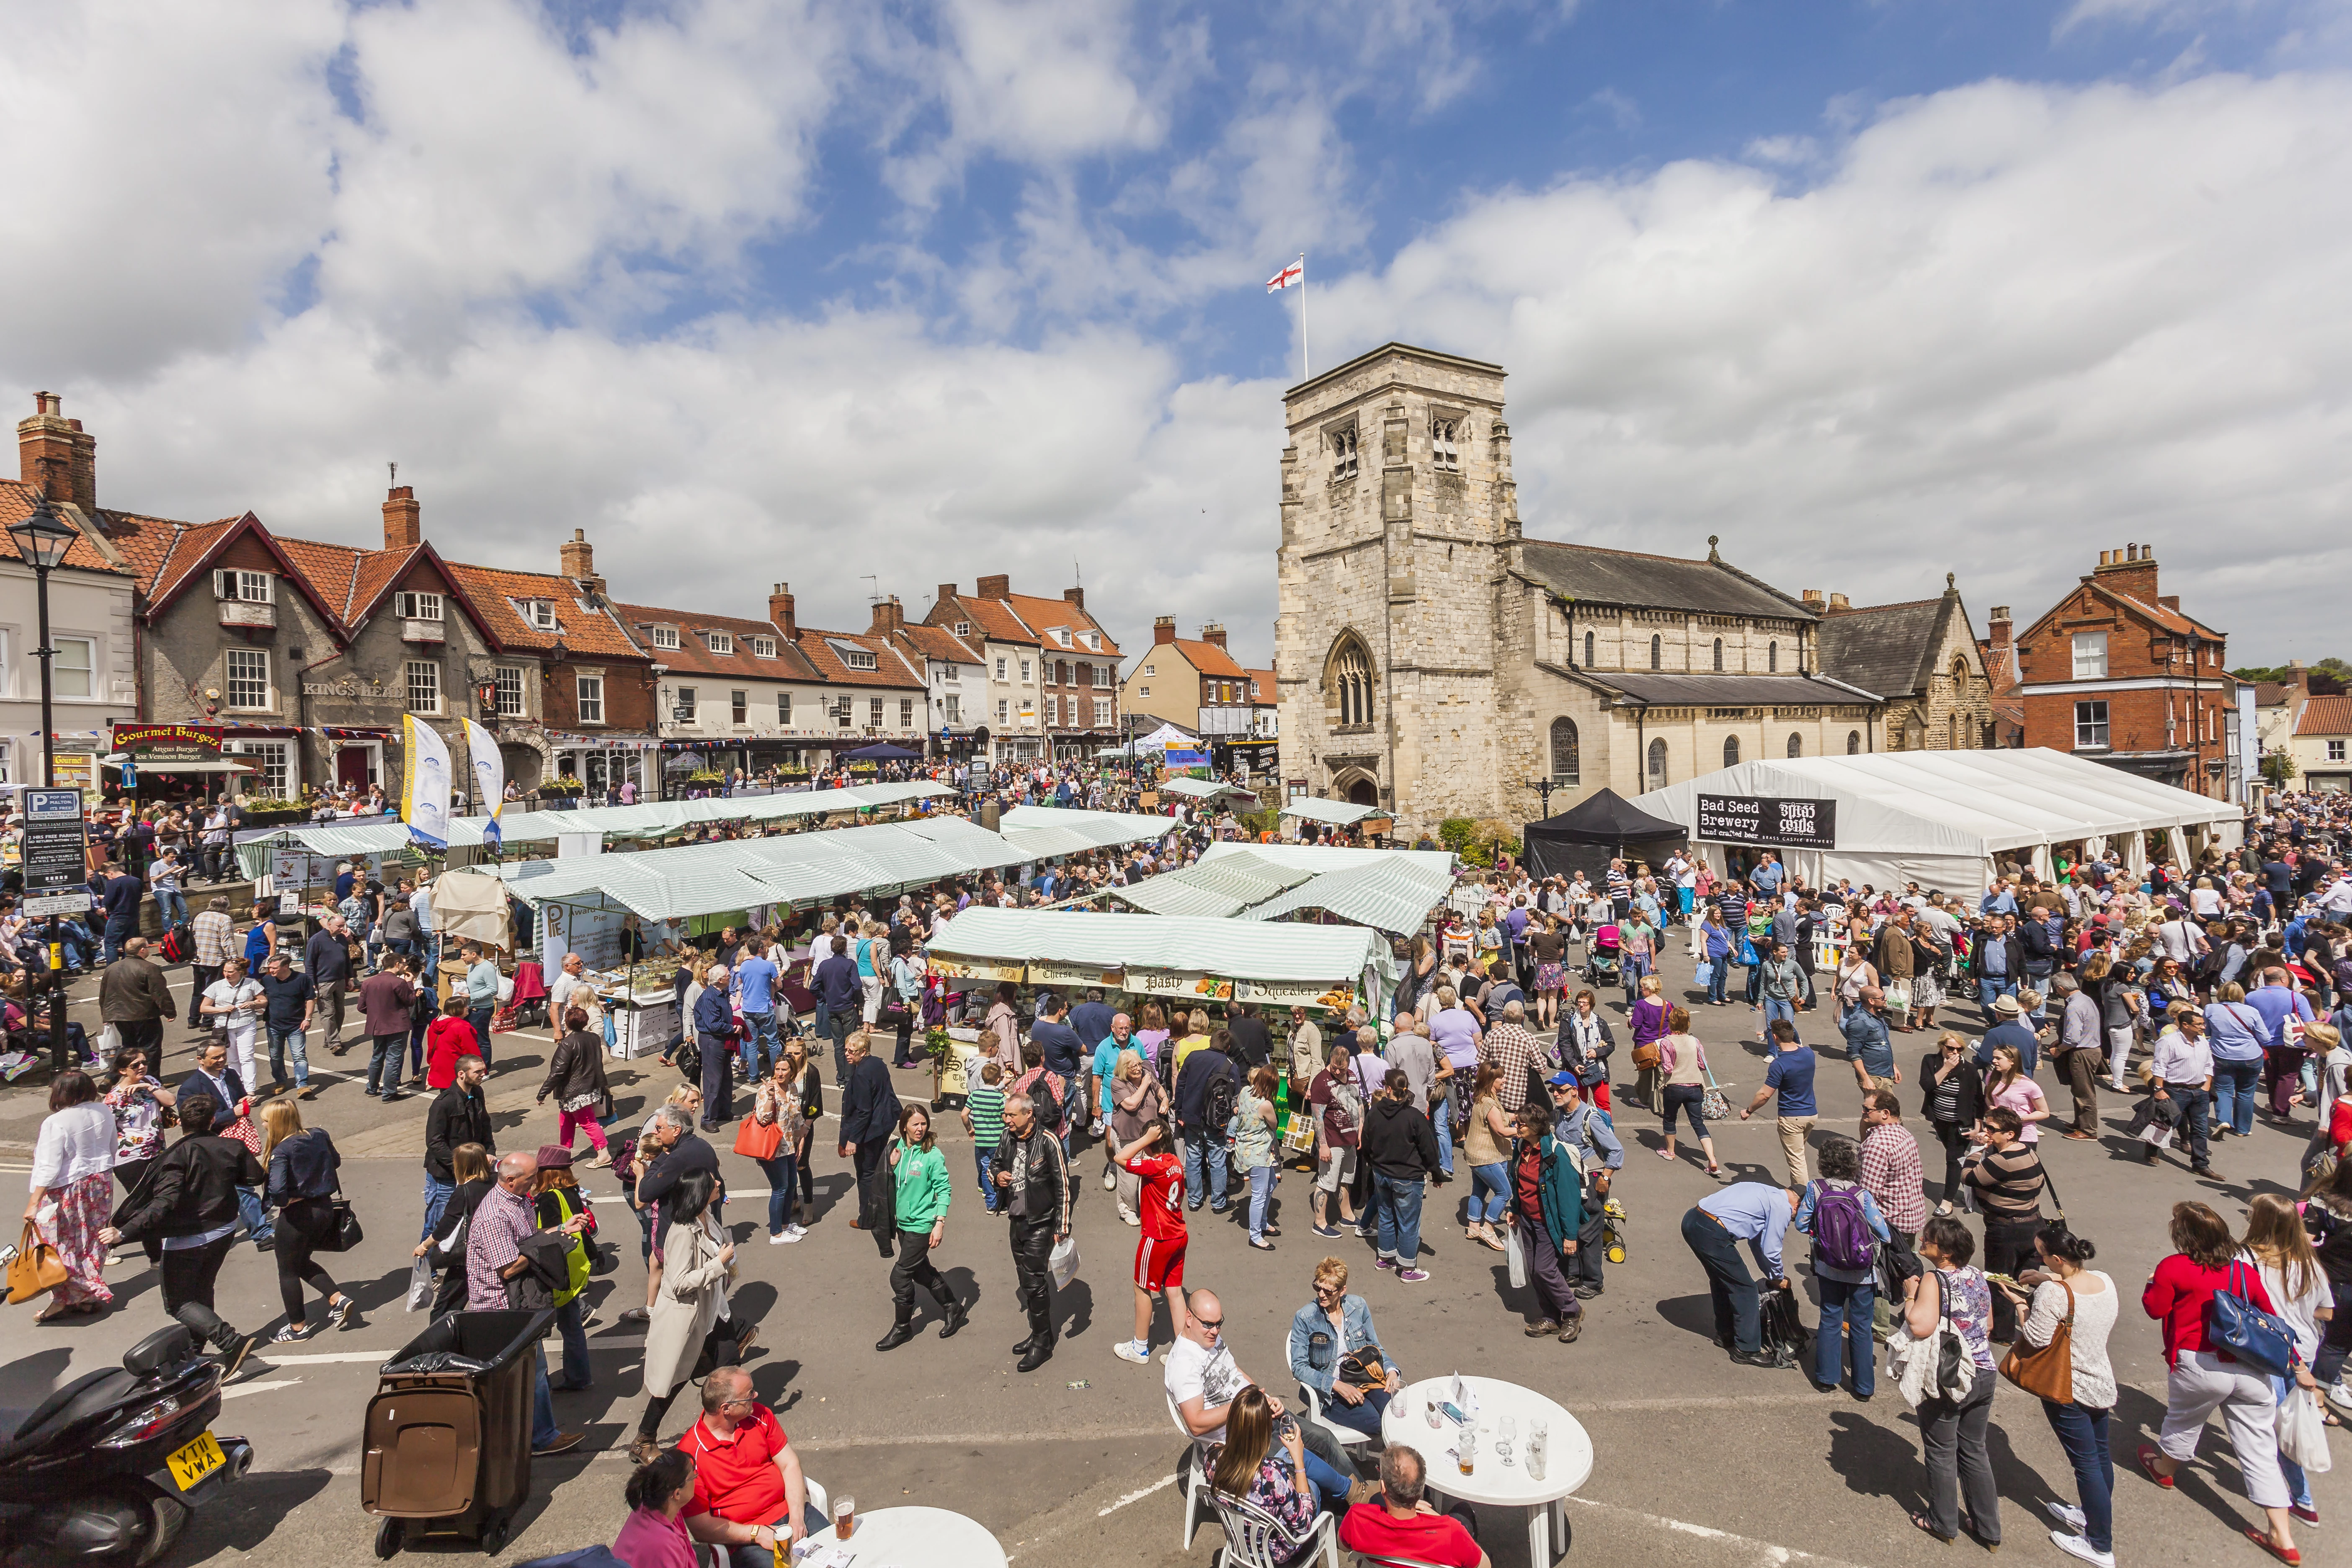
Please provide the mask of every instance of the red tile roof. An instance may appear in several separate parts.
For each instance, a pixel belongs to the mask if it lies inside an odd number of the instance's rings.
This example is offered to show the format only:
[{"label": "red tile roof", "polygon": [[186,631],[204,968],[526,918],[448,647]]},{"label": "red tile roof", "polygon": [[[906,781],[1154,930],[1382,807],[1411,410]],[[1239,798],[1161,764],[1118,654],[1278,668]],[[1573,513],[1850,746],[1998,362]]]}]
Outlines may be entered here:
[{"label": "red tile roof", "polygon": [[1172,644],[1189,661],[1200,674],[1220,679],[1235,679],[1243,678],[1246,672],[1225,650],[1213,644],[1203,641],[1178,638]]},{"label": "red tile roof", "polygon": [[[868,633],[834,632],[802,626],[796,647],[824,683],[887,688],[924,688],[925,674],[913,658],[887,637]],[[876,654],[877,667],[870,671],[849,667],[836,643],[852,645]]]},{"label": "red tile roof", "polygon": [[[112,574],[137,574],[138,565],[124,553],[127,559],[118,565],[85,535],[68,545],[61,566]],[[30,486],[16,481],[0,482],[0,530],[11,526],[32,513],[38,493]],[[13,538],[0,538],[0,557],[22,559]],[[122,546],[109,534],[109,540],[119,551]],[[72,519],[60,510],[59,518],[69,522]]]},{"label": "red tile roof", "polygon": [[985,658],[980,647],[955,637],[950,628],[910,622],[899,629],[907,646],[919,655],[943,662],[982,664]]},{"label": "red tile roof", "polygon": [[[1048,646],[1057,646],[1046,635],[1058,626],[1069,630],[1074,650],[1118,656],[1119,650],[1114,640],[1082,607],[1067,600],[1013,595],[1003,602],[1024,624],[1034,629]],[[1096,632],[1102,645],[1099,649],[1087,648],[1077,637],[1081,632]]]},{"label": "red tile roof", "polygon": [[2297,719],[2294,732],[2297,736],[2309,735],[2335,736],[2352,735],[2352,696],[2315,696],[2308,699]]},{"label": "red tile roof", "polygon": [[996,641],[1037,645],[1043,640],[1038,631],[1028,626],[1006,602],[959,595],[944,603],[953,607],[950,613],[942,616],[940,606],[933,607],[932,623],[969,621],[979,634]]},{"label": "red tile roof", "polygon": [[2095,580],[2094,587],[2120,604],[2127,606],[2162,628],[2180,636],[2195,635],[2209,640],[2221,640],[2224,636],[2183,613],[2137,597]]},{"label": "red tile roof", "polygon": [[2258,708],[2280,706],[2284,703],[2289,688],[2284,682],[2256,682],[2255,686],[2256,695],[2256,704]]},{"label": "red tile roof", "polygon": [[[498,642],[510,648],[550,652],[560,638],[577,658],[646,659],[648,653],[632,641],[614,615],[590,602],[572,580],[556,574],[514,571],[453,562],[444,564],[453,582],[461,587],[482,621]],[[543,599],[556,605],[557,627],[552,632],[537,627],[517,603]]]},{"label": "red tile roof", "polygon": [[[638,645],[673,672],[765,680],[813,681],[819,679],[811,664],[772,622],[655,606],[622,604],[613,606]],[[651,629],[656,625],[676,626],[679,632],[678,648],[654,647]],[[754,637],[770,638],[776,646],[776,657],[763,659],[751,653],[751,639]],[[722,654],[711,651],[706,632],[725,632],[731,639],[732,652]]]},{"label": "red tile roof", "polygon": [[1276,673],[1272,668],[1260,669],[1245,669],[1245,674],[1253,685],[1252,700],[1264,703],[1273,703],[1278,700]]}]

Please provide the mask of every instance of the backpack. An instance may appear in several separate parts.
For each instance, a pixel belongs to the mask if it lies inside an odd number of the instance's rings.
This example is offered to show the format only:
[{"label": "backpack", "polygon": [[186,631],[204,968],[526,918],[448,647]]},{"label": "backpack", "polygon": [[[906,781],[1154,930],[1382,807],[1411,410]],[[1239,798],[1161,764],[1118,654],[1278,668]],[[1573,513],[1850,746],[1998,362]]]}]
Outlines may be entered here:
[{"label": "backpack", "polygon": [[1868,1271],[1874,1267],[1875,1243],[1862,1212],[1862,1189],[1858,1186],[1838,1186],[1823,1181],[1814,1184],[1813,1250],[1816,1262],[1843,1270]]},{"label": "backpack", "polygon": [[1237,1107],[1237,1091],[1230,1075],[1219,1074],[1209,1080],[1203,1094],[1203,1121],[1212,1136],[1220,1142],[1229,1141],[1230,1126]]},{"label": "backpack", "polygon": [[175,963],[188,960],[193,951],[192,928],[185,922],[173,924],[163,936],[160,944],[160,956],[166,963]]},{"label": "backpack", "polygon": [[1058,1136],[1063,1130],[1064,1108],[1060,1098],[1055,1093],[1052,1082],[1046,1074],[1041,1073],[1029,1083],[1027,1089],[1037,1124],[1049,1133]]}]

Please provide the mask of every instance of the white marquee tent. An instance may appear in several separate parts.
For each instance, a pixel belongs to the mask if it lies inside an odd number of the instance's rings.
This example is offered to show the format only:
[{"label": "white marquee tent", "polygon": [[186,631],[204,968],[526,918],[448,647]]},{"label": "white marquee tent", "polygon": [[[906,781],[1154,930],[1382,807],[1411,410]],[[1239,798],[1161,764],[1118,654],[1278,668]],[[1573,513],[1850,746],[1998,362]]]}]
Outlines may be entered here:
[{"label": "white marquee tent", "polygon": [[1998,858],[2014,858],[2047,874],[2052,846],[2080,844],[2098,854],[2116,839],[2134,870],[2145,866],[2143,832],[2162,832],[2173,858],[2184,865],[2205,841],[2233,847],[2239,840],[2242,808],[2063,752],[2039,749],[1910,752],[1749,762],[1640,795],[1634,805],[1683,825],[1709,863],[1721,871],[1728,839],[1702,833],[1697,801],[1701,795],[1829,802],[1835,805],[1832,848],[1781,848],[1782,857],[1815,884],[1844,877],[1882,889],[1916,880],[1923,888],[1959,893],[1989,887]]}]

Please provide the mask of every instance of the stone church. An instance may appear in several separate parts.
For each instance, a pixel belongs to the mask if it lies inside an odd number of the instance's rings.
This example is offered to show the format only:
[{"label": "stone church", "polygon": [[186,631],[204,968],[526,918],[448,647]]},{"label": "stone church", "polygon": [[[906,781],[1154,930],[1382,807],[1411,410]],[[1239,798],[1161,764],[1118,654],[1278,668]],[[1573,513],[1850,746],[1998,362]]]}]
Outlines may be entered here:
[{"label": "stone church", "polygon": [[1502,367],[1392,342],[1295,387],[1286,395],[1276,645],[1285,778],[1308,794],[1387,806],[1408,834],[1453,816],[1528,821],[1544,814],[1537,781],[1549,780],[1553,814],[1604,784],[1627,796],[1751,758],[1985,744],[1990,692],[1956,587],[1926,605],[1865,607],[1785,594],[1710,552],[1695,561],[1524,538],[1517,506]]}]

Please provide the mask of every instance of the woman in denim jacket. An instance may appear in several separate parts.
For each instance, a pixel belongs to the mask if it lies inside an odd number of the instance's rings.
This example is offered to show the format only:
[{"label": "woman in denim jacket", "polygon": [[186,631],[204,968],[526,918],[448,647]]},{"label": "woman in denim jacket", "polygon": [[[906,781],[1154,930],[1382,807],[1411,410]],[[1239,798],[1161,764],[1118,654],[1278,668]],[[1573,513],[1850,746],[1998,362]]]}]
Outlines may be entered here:
[{"label": "woman in denim jacket", "polygon": [[[1299,1384],[1315,1391],[1324,1421],[1376,1437],[1389,1400],[1402,1386],[1401,1373],[1378,1341],[1369,1306],[1361,1296],[1347,1293],[1348,1266],[1338,1258],[1326,1258],[1315,1268],[1312,1300],[1295,1315],[1289,1337],[1289,1364]],[[1387,1374],[1381,1383],[1360,1384],[1339,1382],[1336,1371],[1342,1357],[1368,1347],[1377,1350]]]}]

